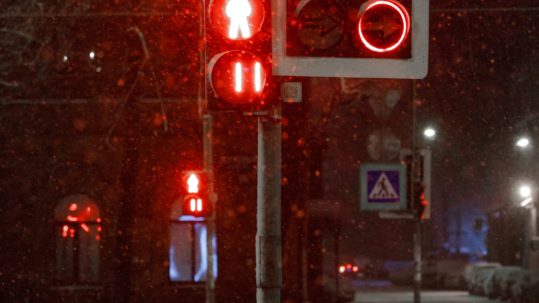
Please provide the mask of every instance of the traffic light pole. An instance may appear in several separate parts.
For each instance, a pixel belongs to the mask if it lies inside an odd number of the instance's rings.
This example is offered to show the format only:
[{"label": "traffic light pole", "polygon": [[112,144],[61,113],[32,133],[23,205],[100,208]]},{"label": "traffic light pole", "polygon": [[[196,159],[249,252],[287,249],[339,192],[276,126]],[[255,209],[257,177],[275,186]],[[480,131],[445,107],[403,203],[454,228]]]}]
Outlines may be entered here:
[{"label": "traffic light pole", "polygon": [[257,184],[257,224],[256,247],[256,267],[257,303],[281,303],[282,273],[281,250],[281,124],[280,117],[270,117],[258,117],[258,161]]},{"label": "traffic light pole", "polygon": [[211,115],[207,114],[202,117],[203,127],[203,161],[204,169],[207,173],[208,177],[207,183],[210,203],[212,211],[211,215],[206,220],[206,225],[207,231],[206,236],[207,252],[206,256],[207,260],[206,279],[206,303],[211,303],[215,302],[215,288],[214,257],[214,250],[213,241],[215,233],[215,211],[216,197],[214,193],[213,156],[212,148],[213,126],[213,119]]},{"label": "traffic light pole", "polygon": [[416,132],[417,128],[416,123],[416,110],[415,99],[416,95],[415,91],[416,87],[415,79],[412,83],[412,88],[413,92],[412,97],[412,150],[411,181],[411,188],[412,206],[415,212],[414,218],[415,220],[415,230],[413,240],[414,270],[414,303],[421,303],[421,290],[422,270],[421,241],[421,215],[419,211],[419,205],[416,205],[421,201],[416,201],[415,196],[415,191],[420,190],[416,185],[419,178],[418,170],[420,166],[418,164],[419,158],[416,141],[417,136]]}]

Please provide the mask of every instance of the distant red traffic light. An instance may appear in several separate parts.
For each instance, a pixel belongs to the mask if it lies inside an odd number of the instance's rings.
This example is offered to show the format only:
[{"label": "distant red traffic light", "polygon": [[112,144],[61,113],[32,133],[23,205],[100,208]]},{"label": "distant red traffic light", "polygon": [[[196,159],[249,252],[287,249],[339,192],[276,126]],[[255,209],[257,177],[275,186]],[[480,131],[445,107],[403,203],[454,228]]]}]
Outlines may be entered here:
[{"label": "distant red traffic light", "polygon": [[203,217],[208,216],[211,212],[211,207],[207,190],[207,179],[204,172],[196,171],[183,172],[182,179],[181,189],[182,213],[184,215],[190,215],[196,217]]},{"label": "distant red traffic light", "polygon": [[362,5],[359,13],[360,17],[358,24],[358,33],[362,44],[370,50],[377,53],[383,53],[390,52],[399,48],[405,41],[410,31],[411,25],[409,13],[403,5],[396,1],[392,0],[371,0]]}]

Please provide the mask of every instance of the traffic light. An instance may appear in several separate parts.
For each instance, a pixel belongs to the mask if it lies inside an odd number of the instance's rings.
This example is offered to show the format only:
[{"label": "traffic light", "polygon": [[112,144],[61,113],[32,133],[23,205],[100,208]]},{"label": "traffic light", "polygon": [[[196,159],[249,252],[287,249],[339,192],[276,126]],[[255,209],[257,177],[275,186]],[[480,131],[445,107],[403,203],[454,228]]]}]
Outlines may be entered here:
[{"label": "traffic light", "polygon": [[411,0],[374,0],[352,1],[332,1],[312,0],[310,1],[293,1],[295,9],[288,18],[289,29],[287,39],[287,54],[293,56],[351,58],[389,58],[408,59],[411,55]]},{"label": "traffic light", "polygon": [[206,22],[207,26],[205,39],[207,56],[208,106],[209,110],[236,110],[250,112],[264,109],[270,104],[271,52],[271,0],[210,0],[207,9]]},{"label": "traffic light", "polygon": [[182,204],[182,215],[190,215],[196,217],[205,217],[211,215],[211,205],[207,188],[207,183],[208,179],[206,173],[199,171],[187,171],[182,174],[181,185],[181,192],[180,192]]},{"label": "traffic light", "polygon": [[273,55],[274,75],[283,76],[372,78],[387,78],[416,79],[425,77],[428,69],[429,11],[429,0],[274,0],[276,9]]},{"label": "traffic light", "polygon": [[420,182],[414,182],[414,198],[413,202],[412,202],[417,212],[418,216],[420,220],[426,220],[428,215],[430,218],[430,213],[425,213],[426,210],[429,209],[429,202],[426,198],[425,191],[425,186]]},{"label": "traffic light", "polygon": [[[413,191],[414,195],[410,200],[409,208],[418,210],[421,220],[427,220],[431,218],[431,207],[432,209],[431,200],[431,151],[428,149],[421,149],[417,151],[416,167],[413,171],[415,172],[415,176],[411,176],[412,168],[412,160],[413,158],[410,150],[403,149],[400,156],[401,160],[406,166],[408,180],[412,180],[409,182],[409,186],[415,186]],[[408,192],[409,193],[413,192],[409,187]]]}]

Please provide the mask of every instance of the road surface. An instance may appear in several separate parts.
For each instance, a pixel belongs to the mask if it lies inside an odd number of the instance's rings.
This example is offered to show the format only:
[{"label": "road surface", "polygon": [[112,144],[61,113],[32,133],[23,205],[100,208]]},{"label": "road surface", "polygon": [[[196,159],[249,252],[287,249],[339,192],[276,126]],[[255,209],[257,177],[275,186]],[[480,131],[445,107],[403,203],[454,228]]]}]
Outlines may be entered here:
[{"label": "road surface", "polygon": [[[410,290],[382,290],[358,290],[355,295],[354,303],[413,303],[413,292]],[[465,291],[429,291],[422,291],[422,303],[493,303],[498,302],[495,300],[490,300],[484,297],[471,296]]]}]

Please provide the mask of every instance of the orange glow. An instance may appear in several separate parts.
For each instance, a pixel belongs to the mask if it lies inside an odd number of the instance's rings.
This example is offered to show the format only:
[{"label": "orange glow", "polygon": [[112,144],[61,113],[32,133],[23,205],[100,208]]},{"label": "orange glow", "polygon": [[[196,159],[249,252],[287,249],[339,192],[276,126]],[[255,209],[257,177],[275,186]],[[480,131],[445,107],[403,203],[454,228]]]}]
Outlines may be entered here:
[{"label": "orange glow", "polygon": [[247,0],[229,0],[226,5],[225,10],[226,16],[230,19],[229,24],[228,37],[234,40],[238,39],[241,33],[242,38],[246,39],[251,37],[251,31],[248,18],[252,13],[252,8],[251,3]]},{"label": "orange glow", "polygon": [[255,79],[254,80],[255,90],[256,92],[260,92],[262,88],[262,78],[261,63],[256,61],[254,71],[254,75]]},{"label": "orange glow", "polygon": [[198,193],[199,191],[199,186],[200,182],[198,177],[195,173],[191,173],[187,181],[188,189],[188,193]]},{"label": "orange glow", "polygon": [[71,222],[75,222],[78,221],[78,218],[74,216],[68,215],[67,218],[67,220]]},{"label": "orange glow", "polygon": [[[426,200],[425,195],[425,193],[423,192],[420,197],[422,206],[424,207],[422,208],[426,208],[428,205],[428,200]],[[425,214],[424,210],[421,214],[421,219],[424,219],[425,218]]]},{"label": "orange glow", "polygon": [[91,212],[91,208],[89,207],[87,207],[86,210],[89,214]]},{"label": "orange glow", "polygon": [[96,240],[99,241],[100,241],[101,238],[100,235],[96,235]]},{"label": "orange glow", "polygon": [[[382,0],[372,2],[372,3],[366,8],[361,17],[359,21],[358,31],[361,40],[364,45],[369,49],[374,52],[383,53],[391,51],[395,49],[401,45],[404,41],[407,35],[410,28],[410,18],[408,12],[401,5],[396,3],[392,1]],[[375,7],[381,5],[388,6],[396,11],[399,15],[401,19],[402,25],[402,32],[397,42],[386,48],[377,47],[371,44],[365,37],[363,31],[364,29],[363,22],[365,14],[371,9]]]},{"label": "orange glow", "polygon": [[82,222],[81,227],[84,231],[88,233],[90,230],[88,226],[89,225],[87,225],[83,223]]},{"label": "orange glow", "polygon": [[71,211],[76,211],[78,207],[79,206],[75,203],[71,203],[73,204],[70,204],[69,209]]},{"label": "orange glow", "polygon": [[242,65],[240,62],[236,62],[238,63],[235,63],[235,91],[238,92],[242,92],[243,88]]},{"label": "orange glow", "polygon": [[101,218],[97,218],[96,220],[99,224],[101,222]]},{"label": "orange glow", "polygon": [[353,272],[357,272],[359,269],[357,266],[353,266]]},{"label": "orange glow", "polygon": [[102,227],[100,226],[98,226],[97,229],[98,232],[101,232],[102,231]]},{"label": "orange glow", "polygon": [[65,238],[68,236],[69,227],[67,225],[63,225],[62,230],[62,237]]},{"label": "orange glow", "polygon": [[69,231],[70,233],[70,237],[73,238],[74,238],[75,230],[74,229],[70,229]]}]

